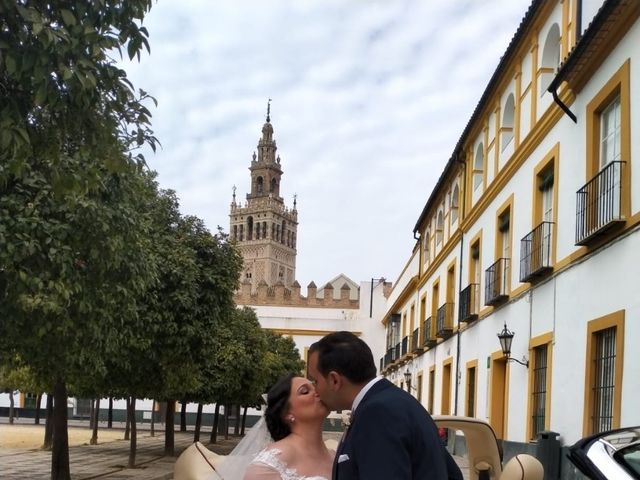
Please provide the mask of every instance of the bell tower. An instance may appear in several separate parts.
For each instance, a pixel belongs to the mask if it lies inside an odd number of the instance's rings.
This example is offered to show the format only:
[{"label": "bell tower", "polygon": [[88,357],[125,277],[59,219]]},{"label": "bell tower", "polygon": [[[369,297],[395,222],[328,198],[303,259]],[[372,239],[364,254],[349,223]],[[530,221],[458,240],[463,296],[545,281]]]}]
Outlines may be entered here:
[{"label": "bell tower", "polygon": [[270,99],[267,108],[266,121],[262,128],[262,137],[258,140],[257,155],[254,151],[249,168],[251,184],[244,205],[236,200],[236,189],[234,185],[230,213],[230,236],[235,242],[244,259],[244,268],[240,282],[250,281],[253,292],[263,280],[269,287],[281,282],[288,287],[295,281],[297,230],[298,223],[296,199],[294,195],[293,208],[287,208],[280,194],[280,184],[283,173],[270,118]]}]

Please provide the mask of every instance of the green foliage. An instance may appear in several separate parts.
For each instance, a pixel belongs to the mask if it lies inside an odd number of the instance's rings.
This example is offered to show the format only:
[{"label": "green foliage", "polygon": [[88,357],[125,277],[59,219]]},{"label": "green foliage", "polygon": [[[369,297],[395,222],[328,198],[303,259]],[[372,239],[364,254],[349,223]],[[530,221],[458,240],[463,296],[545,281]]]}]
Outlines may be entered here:
[{"label": "green foliage", "polygon": [[[149,127],[151,114],[142,102],[150,98],[145,91],[136,92],[112,56],[126,48],[129,58],[140,58],[141,49],[149,50],[147,29],[139,25],[151,5],[151,0],[50,1],[32,0],[0,0],[0,185],[9,181],[11,175],[19,176],[34,158],[46,159],[55,165],[67,155],[81,160],[100,152],[100,163],[115,171],[121,168],[126,158],[133,158],[132,152],[146,142],[154,149],[157,141]],[[55,180],[81,188],[86,184],[82,176],[65,177],[61,175]],[[139,154],[135,159],[144,161]]]},{"label": "green foliage", "polygon": [[294,341],[291,337],[286,337],[269,330],[265,330],[265,334],[268,348],[264,358],[264,364],[266,372],[265,382],[266,386],[265,391],[269,390],[278,379],[290,373],[298,373],[304,376],[305,363],[301,358],[300,353]]}]

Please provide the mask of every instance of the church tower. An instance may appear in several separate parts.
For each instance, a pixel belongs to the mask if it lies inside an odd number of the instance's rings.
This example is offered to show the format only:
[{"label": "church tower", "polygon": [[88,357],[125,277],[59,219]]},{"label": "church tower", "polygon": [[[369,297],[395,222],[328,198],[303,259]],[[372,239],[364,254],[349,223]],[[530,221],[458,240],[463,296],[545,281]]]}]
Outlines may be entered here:
[{"label": "church tower", "polygon": [[233,195],[230,212],[230,236],[236,243],[244,259],[244,267],[241,282],[250,281],[253,292],[263,280],[269,287],[281,282],[287,287],[293,284],[295,277],[297,230],[298,221],[295,195],[292,209],[286,207],[280,193],[281,178],[283,174],[280,157],[276,155],[277,147],[273,135],[273,128],[270,122],[270,103],[268,103],[266,121],[262,128],[262,135],[257,146],[257,156],[254,151],[250,165],[251,187],[244,204],[236,201],[236,186],[233,187]]}]

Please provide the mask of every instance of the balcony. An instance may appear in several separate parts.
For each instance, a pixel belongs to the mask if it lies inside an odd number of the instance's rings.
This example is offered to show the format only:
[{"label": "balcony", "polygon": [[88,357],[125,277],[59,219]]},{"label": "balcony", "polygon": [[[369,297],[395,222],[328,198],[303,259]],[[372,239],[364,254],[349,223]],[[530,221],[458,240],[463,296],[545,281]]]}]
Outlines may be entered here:
[{"label": "balcony", "polygon": [[408,336],[404,336],[401,343],[401,356],[403,356],[407,355],[408,351],[408,342],[409,344]]},{"label": "balcony", "polygon": [[479,293],[480,284],[470,284],[460,292],[459,309],[459,321],[467,323],[477,320],[480,307],[480,291]]},{"label": "balcony", "polygon": [[437,340],[432,330],[432,321],[431,316],[425,320],[423,324],[424,340],[423,345],[427,348],[437,345]]},{"label": "balcony", "polygon": [[414,353],[418,354],[422,352],[423,351],[422,344],[420,337],[420,330],[421,329],[417,328],[413,331],[411,339],[411,352]]},{"label": "balcony", "polygon": [[507,279],[509,278],[510,258],[501,258],[485,271],[485,305],[495,306],[508,298]]},{"label": "balcony", "polygon": [[542,222],[532,231],[524,237],[521,241],[520,276],[520,282],[530,282],[544,275],[552,270],[551,259],[551,250],[553,230],[553,222]]},{"label": "balcony", "polygon": [[626,162],[620,161],[614,161],[605,166],[596,176],[580,189],[577,192],[576,225],[576,234],[575,241],[576,245],[585,245],[589,243],[596,237],[604,233],[611,228],[624,222],[625,218],[621,211],[622,189],[622,175]]},{"label": "balcony", "polygon": [[453,311],[454,303],[445,303],[439,308],[437,313],[436,332],[436,336],[444,339],[448,338],[452,335],[453,331]]},{"label": "balcony", "polygon": [[400,359],[401,355],[401,350],[402,342],[398,342],[395,347],[394,350],[394,356],[393,360],[394,362]]},{"label": "balcony", "polygon": [[385,368],[392,363],[394,359],[393,358],[394,348],[389,348],[385,354],[384,361],[384,368]]}]

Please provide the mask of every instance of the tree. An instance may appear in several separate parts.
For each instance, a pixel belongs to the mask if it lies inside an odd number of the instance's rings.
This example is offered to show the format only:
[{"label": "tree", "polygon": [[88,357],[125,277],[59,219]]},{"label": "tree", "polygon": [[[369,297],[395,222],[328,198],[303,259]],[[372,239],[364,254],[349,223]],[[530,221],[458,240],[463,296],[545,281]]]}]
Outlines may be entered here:
[{"label": "tree", "polygon": [[267,390],[276,383],[279,378],[291,373],[302,373],[305,367],[305,363],[301,358],[299,351],[295,343],[291,337],[286,337],[269,330],[265,330],[266,339],[268,348],[264,360],[264,364],[267,372],[265,381]]},{"label": "tree", "polygon": [[147,142],[153,149],[157,143],[149,126],[150,115],[143,103],[149,96],[144,92],[136,93],[110,54],[125,47],[130,58],[139,57],[143,46],[148,50],[147,31],[138,25],[151,6],[151,0],[103,0],[99,2],[70,1],[0,0],[0,246],[0,327],[0,350],[22,357],[37,377],[53,382],[55,428],[51,478],[69,478],[66,414],[67,380],[104,373],[104,358],[121,352],[128,330],[136,330],[136,300],[154,274],[145,254],[147,238],[144,219],[136,207],[136,192],[142,186],[139,168],[144,159],[134,151]]}]

